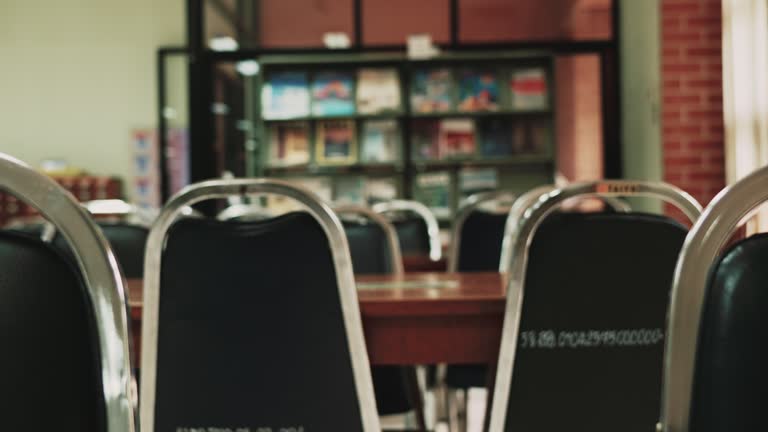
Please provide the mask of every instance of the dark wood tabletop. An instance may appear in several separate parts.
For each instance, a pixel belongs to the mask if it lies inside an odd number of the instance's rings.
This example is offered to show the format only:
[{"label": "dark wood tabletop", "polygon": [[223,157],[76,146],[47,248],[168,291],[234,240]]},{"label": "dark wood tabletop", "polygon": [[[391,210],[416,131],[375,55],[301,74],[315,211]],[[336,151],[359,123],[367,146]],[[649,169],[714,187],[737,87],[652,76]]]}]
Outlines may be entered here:
[{"label": "dark wood tabletop", "polygon": [[[498,273],[408,273],[401,276],[380,275],[376,276],[361,276],[357,278],[358,296],[370,361],[374,364],[490,363],[497,359],[505,303],[504,298],[506,278]],[[134,323],[134,336],[139,336],[142,302],[142,280],[131,278],[128,282],[131,313]]]}]

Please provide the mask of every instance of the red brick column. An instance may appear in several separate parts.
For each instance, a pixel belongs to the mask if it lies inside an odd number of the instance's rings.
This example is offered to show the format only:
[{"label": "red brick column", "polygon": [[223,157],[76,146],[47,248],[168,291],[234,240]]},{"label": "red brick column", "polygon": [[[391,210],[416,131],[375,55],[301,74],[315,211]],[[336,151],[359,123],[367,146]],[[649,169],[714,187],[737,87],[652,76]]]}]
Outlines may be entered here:
[{"label": "red brick column", "polygon": [[662,128],[664,179],[686,190],[705,205],[725,186],[723,106],[722,97],[722,24],[720,0],[661,0],[662,71],[663,91]]}]

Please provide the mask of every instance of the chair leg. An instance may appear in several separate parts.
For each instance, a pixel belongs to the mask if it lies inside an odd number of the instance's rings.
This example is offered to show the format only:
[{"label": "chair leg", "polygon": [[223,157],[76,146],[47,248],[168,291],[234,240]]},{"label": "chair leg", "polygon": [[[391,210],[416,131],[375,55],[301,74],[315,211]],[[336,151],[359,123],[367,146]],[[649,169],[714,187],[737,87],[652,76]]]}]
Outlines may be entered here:
[{"label": "chair leg", "polygon": [[419,384],[417,372],[417,368],[413,367],[408,369],[406,379],[406,384],[410,397],[414,404],[414,408],[418,431],[423,432],[427,431],[424,413],[424,406],[423,393]]}]

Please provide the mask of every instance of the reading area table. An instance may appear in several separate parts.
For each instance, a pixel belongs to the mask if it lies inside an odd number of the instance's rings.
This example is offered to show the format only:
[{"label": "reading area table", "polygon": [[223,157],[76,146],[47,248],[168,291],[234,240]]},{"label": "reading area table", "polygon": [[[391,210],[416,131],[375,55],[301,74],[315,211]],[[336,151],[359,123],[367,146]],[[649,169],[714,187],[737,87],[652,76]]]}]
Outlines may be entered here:
[{"label": "reading area table", "polygon": [[[501,273],[407,273],[401,276],[382,275],[357,277],[358,296],[369,357],[372,364],[398,364],[479,363],[494,364],[497,360],[505,302],[506,278]],[[142,279],[129,279],[128,283],[135,347],[140,352],[140,331],[142,312]]]}]

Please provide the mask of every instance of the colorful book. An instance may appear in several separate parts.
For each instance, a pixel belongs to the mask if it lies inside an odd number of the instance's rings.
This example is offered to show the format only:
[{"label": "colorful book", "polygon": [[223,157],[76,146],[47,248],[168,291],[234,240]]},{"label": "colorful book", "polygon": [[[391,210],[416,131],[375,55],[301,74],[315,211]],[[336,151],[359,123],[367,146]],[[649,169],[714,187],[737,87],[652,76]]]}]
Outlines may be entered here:
[{"label": "colorful book", "polygon": [[426,205],[434,213],[437,218],[442,219],[450,218],[451,214],[451,177],[449,172],[432,172],[430,173],[423,173],[416,176],[415,184],[416,188],[415,193],[416,199]]},{"label": "colorful book", "polygon": [[278,123],[269,125],[270,153],[270,165],[277,166],[286,166],[307,164],[310,160],[309,141],[309,124],[306,122],[290,122],[286,123]]},{"label": "colorful book", "polygon": [[482,157],[489,158],[509,156],[513,154],[514,128],[514,124],[510,119],[498,118],[487,118],[478,121],[478,132],[480,153]]},{"label": "colorful book", "polygon": [[315,149],[316,161],[319,165],[338,165],[351,164],[357,162],[357,142],[354,121],[348,120],[325,120],[318,122],[317,129]]},{"label": "colorful book", "polygon": [[498,187],[498,174],[496,170],[492,168],[463,168],[458,173],[459,192],[462,198],[464,198],[477,193],[496,190]]},{"label": "colorful book", "polygon": [[312,114],[318,116],[337,116],[350,115],[355,113],[354,89],[354,80],[352,72],[332,71],[317,73],[314,77],[312,88]]},{"label": "colorful book", "polygon": [[500,94],[499,85],[495,71],[491,70],[466,70],[461,72],[459,83],[459,103],[458,107],[459,111],[475,112],[478,111],[498,111],[500,104]]},{"label": "colorful book", "polygon": [[472,157],[476,155],[476,148],[474,120],[466,118],[460,118],[456,119],[447,119],[441,120],[438,142],[438,155],[440,159],[467,158]]},{"label": "colorful book", "polygon": [[411,106],[413,111],[419,113],[444,112],[452,110],[453,106],[451,94],[452,86],[451,73],[449,69],[443,68],[438,69],[420,70],[414,72],[411,85]]},{"label": "colorful book", "polygon": [[270,75],[268,80],[263,87],[261,96],[263,117],[266,119],[284,119],[309,116],[310,101],[307,74],[302,72],[281,72]]},{"label": "colorful book", "polygon": [[399,159],[400,136],[397,120],[368,120],[363,125],[363,139],[361,155],[361,161],[371,163],[390,163],[395,162]]},{"label": "colorful book", "polygon": [[398,188],[395,179],[391,178],[374,178],[368,180],[365,185],[365,195],[368,202],[372,204],[378,202],[389,201],[398,198]]},{"label": "colorful book", "polygon": [[411,134],[412,156],[414,160],[433,160],[438,158],[438,142],[440,127],[440,121],[433,119],[418,119],[411,122]]},{"label": "colorful book", "polygon": [[341,205],[366,205],[366,200],[365,191],[366,181],[364,177],[355,177],[340,177],[336,180],[335,189],[335,196],[334,203]]},{"label": "colorful book", "polygon": [[512,108],[516,110],[531,110],[544,109],[548,108],[548,88],[546,72],[544,68],[531,68],[529,69],[520,69],[512,72],[509,84],[511,95]]},{"label": "colorful book", "polygon": [[364,68],[359,70],[357,84],[357,109],[359,113],[366,114],[373,114],[391,111],[398,111],[401,107],[401,103],[400,82],[398,72],[395,68]]}]

